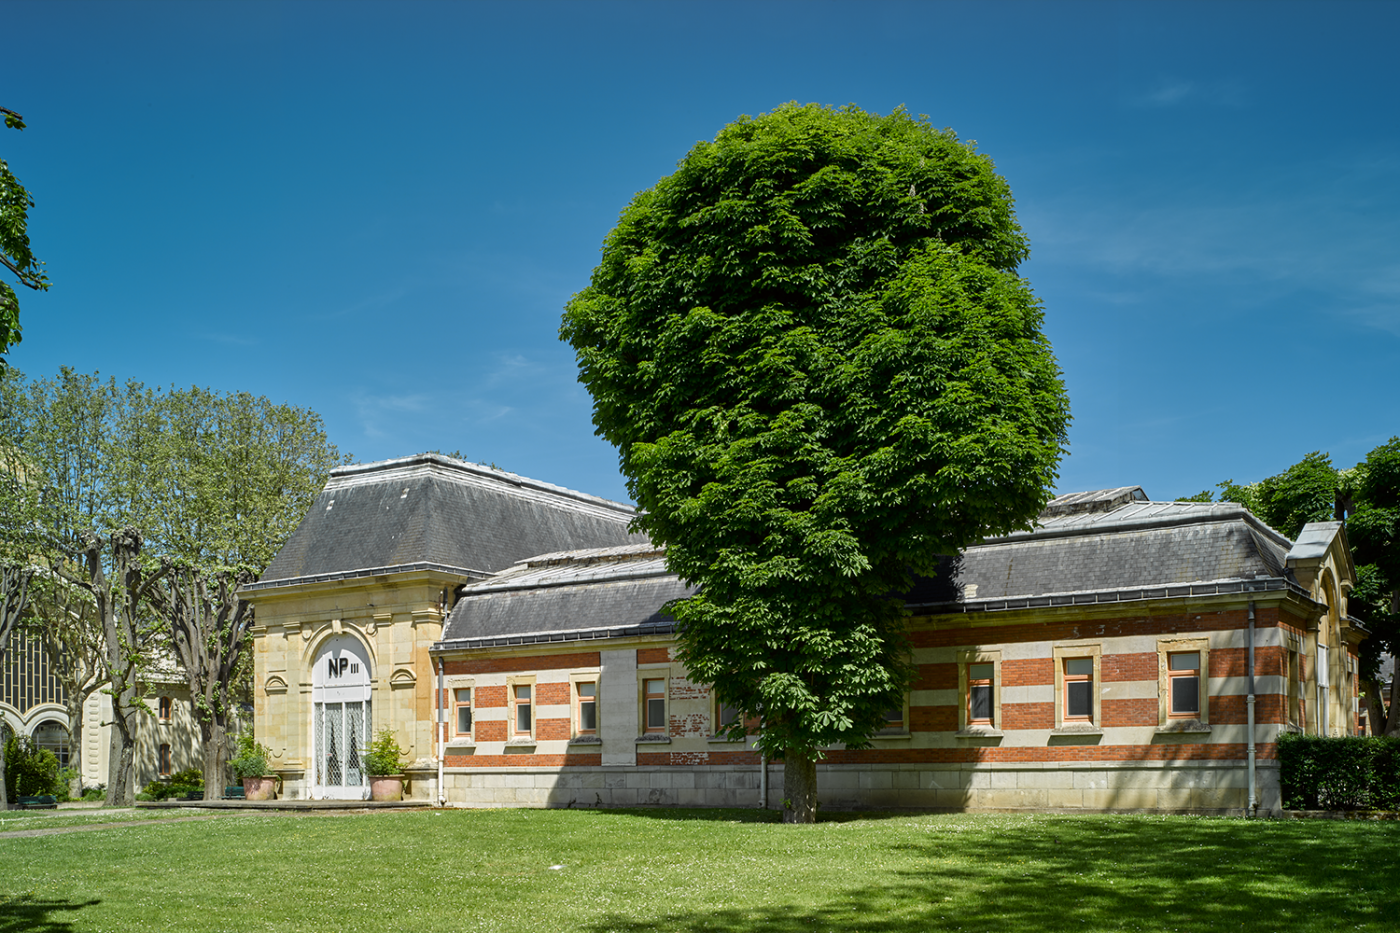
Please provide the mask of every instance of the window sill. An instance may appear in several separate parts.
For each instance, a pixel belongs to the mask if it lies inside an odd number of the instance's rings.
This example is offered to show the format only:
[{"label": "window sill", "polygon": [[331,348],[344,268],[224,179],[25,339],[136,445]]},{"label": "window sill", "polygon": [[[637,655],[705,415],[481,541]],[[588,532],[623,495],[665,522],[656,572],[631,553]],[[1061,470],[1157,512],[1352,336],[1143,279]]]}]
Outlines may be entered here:
[{"label": "window sill", "polygon": [[569,741],[570,745],[601,745],[601,737],[594,735],[583,735],[581,736],[576,736]]},{"label": "window sill", "polygon": [[879,733],[871,737],[873,741],[891,741],[906,741],[912,738],[911,732],[906,731],[899,732]]},{"label": "window sill", "polygon": [[735,739],[724,736],[711,736],[706,740],[712,744],[730,744],[739,745],[746,744],[746,740],[742,739]]},{"label": "window sill", "polygon": [[460,740],[449,740],[446,744],[447,750],[460,749],[467,749],[474,748],[476,743],[471,739],[465,738]]},{"label": "window sill", "polygon": [[1000,730],[989,727],[983,727],[974,726],[963,728],[954,733],[955,737],[960,738],[998,738],[1002,737],[1004,733]]},{"label": "window sill", "polygon": [[1212,730],[1210,726],[1197,719],[1170,720],[1156,729],[1156,734],[1210,734]]},{"label": "window sill", "polygon": [[537,741],[532,737],[516,737],[508,740],[505,744],[505,748],[523,748],[527,747],[532,748],[537,745]]},{"label": "window sill", "polygon": [[1101,736],[1103,732],[1102,728],[1092,723],[1084,723],[1080,724],[1075,724],[1063,725],[1052,730],[1051,734],[1059,736],[1068,735],[1097,735]]},{"label": "window sill", "polygon": [[647,735],[639,736],[636,740],[636,744],[670,744],[671,740],[668,736],[658,734],[654,735]]}]

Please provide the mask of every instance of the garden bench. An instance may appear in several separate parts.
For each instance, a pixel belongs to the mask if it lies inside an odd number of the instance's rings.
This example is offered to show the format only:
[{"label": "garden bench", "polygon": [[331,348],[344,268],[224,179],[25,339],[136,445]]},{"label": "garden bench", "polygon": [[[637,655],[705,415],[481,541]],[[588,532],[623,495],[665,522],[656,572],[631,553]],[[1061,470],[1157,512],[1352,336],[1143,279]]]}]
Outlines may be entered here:
[{"label": "garden bench", "polygon": [[244,789],[241,785],[226,786],[223,799],[246,799]]},{"label": "garden bench", "polygon": [[37,795],[35,796],[19,796],[17,799],[17,805],[19,809],[57,809],[57,798],[53,795]]}]

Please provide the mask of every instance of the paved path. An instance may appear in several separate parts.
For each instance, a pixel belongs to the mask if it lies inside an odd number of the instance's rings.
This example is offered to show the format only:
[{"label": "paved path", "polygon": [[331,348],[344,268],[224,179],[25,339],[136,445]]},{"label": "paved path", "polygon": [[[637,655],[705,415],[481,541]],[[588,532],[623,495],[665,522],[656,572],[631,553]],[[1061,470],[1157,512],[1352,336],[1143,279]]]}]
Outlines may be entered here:
[{"label": "paved path", "polygon": [[[87,824],[61,827],[28,829],[0,832],[0,839],[32,837],[101,830],[108,830],[133,826],[145,826],[222,819],[240,815],[254,815],[261,811],[247,809],[239,809],[188,816]],[[338,816],[374,812],[369,808],[358,809],[338,808],[334,809],[300,809],[296,810],[282,809],[262,811],[260,815],[294,816]],[[405,808],[395,808],[386,812],[413,812]]]}]

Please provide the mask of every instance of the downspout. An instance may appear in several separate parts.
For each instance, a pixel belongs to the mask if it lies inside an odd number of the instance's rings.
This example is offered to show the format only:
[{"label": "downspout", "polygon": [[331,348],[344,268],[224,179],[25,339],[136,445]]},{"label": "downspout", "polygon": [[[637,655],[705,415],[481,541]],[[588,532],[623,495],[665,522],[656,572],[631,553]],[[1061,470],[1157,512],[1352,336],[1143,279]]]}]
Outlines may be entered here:
[{"label": "downspout", "polygon": [[444,719],[442,712],[444,681],[444,668],[443,659],[438,657],[438,682],[435,694],[435,727],[437,750],[437,774],[438,806],[443,807],[446,803],[444,780],[444,761],[445,749],[443,737],[444,733]]},{"label": "downspout", "polygon": [[761,751],[760,756],[760,784],[759,803],[758,808],[763,809],[767,809],[768,799],[768,766],[766,752]]},{"label": "downspout", "polygon": [[1255,720],[1255,605],[1252,599],[1248,604],[1247,652],[1247,696],[1246,700],[1248,743],[1247,747],[1248,763],[1248,794],[1247,815],[1253,816],[1257,815]]}]

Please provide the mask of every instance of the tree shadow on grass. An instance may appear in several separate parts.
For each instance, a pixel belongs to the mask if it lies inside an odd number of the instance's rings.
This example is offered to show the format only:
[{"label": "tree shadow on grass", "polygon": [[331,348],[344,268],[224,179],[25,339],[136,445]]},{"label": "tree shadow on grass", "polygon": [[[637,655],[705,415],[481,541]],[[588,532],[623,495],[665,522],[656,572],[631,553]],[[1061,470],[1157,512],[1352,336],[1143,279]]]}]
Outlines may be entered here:
[{"label": "tree shadow on grass", "polygon": [[1400,889],[1391,881],[1400,870],[1400,831],[1386,825],[1320,825],[1311,822],[1259,824],[1241,820],[1087,820],[1066,817],[979,828],[953,822],[929,827],[927,842],[902,840],[888,848],[901,865],[879,882],[852,890],[832,876],[824,903],[791,903],[791,892],[774,891],[773,904],[675,913],[660,919],[610,915],[589,928],[593,933],[672,931],[684,933],[808,933],[825,930],[889,933],[966,930],[1007,931],[1220,931],[1392,930],[1400,913]]},{"label": "tree shadow on grass", "polygon": [[31,894],[11,895],[0,894],[0,933],[71,933],[74,929],[75,913],[81,909],[99,904],[101,900],[77,901],[37,897]]}]

